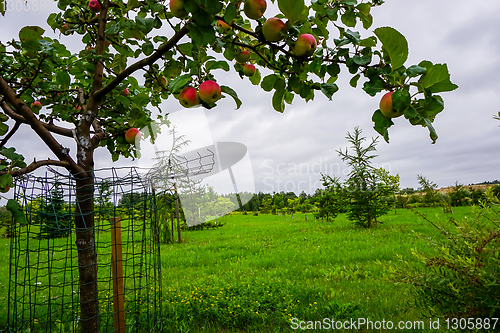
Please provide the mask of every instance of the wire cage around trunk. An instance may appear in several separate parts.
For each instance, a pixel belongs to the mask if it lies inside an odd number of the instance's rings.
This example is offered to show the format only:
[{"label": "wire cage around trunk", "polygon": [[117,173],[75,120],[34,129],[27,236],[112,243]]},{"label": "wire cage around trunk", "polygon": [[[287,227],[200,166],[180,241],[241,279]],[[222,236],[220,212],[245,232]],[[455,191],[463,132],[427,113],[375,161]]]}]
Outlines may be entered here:
[{"label": "wire cage around trunk", "polygon": [[[48,168],[44,176],[26,175],[15,180],[15,199],[21,204],[27,220],[26,224],[12,223],[8,304],[8,332],[82,332],[82,299],[87,299],[89,289],[96,298],[91,300],[96,316],[84,319],[94,321],[99,332],[161,332],[162,313],[160,249],[158,239],[156,196],[152,184],[145,181],[137,168],[114,168],[93,171],[92,199],[94,208],[92,212],[82,212],[76,196],[76,184],[74,176]],[[74,222],[78,214],[93,214],[92,245],[96,256],[95,267],[82,267],[79,257],[81,249],[76,246],[78,230]],[[81,281],[80,276],[82,269],[97,269],[95,281]]]}]

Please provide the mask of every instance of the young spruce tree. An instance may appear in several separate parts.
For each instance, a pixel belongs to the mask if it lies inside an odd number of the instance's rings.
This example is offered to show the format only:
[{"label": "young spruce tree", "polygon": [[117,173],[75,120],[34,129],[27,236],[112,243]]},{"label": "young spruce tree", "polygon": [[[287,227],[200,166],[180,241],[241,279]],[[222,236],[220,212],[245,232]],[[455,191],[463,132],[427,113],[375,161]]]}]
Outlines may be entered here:
[{"label": "young spruce tree", "polygon": [[367,138],[361,136],[361,130],[356,126],[353,134],[347,133],[347,139],[351,144],[355,154],[349,155],[347,147],[345,153],[341,150],[337,151],[344,162],[352,168],[346,183],[345,190],[347,210],[347,217],[357,225],[367,228],[376,227],[378,217],[384,215],[390,210],[391,206],[390,202],[386,199],[397,191],[399,186],[399,175],[393,176],[389,175],[387,171],[382,168],[373,168],[372,161],[377,155],[370,155],[370,153],[376,151],[377,138],[372,138],[371,143],[366,147],[361,146]]}]

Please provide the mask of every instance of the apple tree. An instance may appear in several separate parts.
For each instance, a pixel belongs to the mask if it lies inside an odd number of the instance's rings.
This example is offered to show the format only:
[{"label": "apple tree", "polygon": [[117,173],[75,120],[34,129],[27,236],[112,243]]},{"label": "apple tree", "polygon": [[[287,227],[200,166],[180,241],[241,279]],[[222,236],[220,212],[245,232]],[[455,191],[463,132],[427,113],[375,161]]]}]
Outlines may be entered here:
[{"label": "apple tree", "polygon": [[[57,11],[49,14],[46,23],[59,34],[58,38],[50,38],[40,26],[26,26],[20,30],[16,39],[0,42],[0,155],[0,189],[7,192],[15,177],[48,165],[66,168],[76,179],[76,195],[80,213],[75,219],[80,271],[81,326],[84,332],[98,332],[98,311],[96,283],[97,276],[94,234],[93,198],[95,189],[91,173],[94,168],[94,151],[101,147],[107,149],[115,161],[121,156],[130,158],[138,153],[133,143],[141,134],[130,128],[143,128],[167,120],[167,113],[159,107],[161,102],[169,98],[178,98],[181,105],[188,107],[200,104],[207,108],[213,108],[221,97],[233,98],[238,109],[242,103],[235,90],[216,79],[216,70],[230,71],[232,67],[244,79],[272,94],[272,107],[279,112],[284,112],[286,104],[291,104],[296,97],[310,102],[319,93],[331,98],[339,89],[335,82],[343,68],[351,75],[350,86],[360,86],[371,97],[386,90],[394,93],[380,107],[388,112],[384,113],[374,105],[373,121],[375,129],[388,141],[388,130],[393,124],[391,117],[403,115],[412,124],[428,128],[433,143],[438,137],[431,123],[444,107],[443,99],[438,93],[454,90],[446,64],[434,64],[427,60],[407,66],[408,46],[404,36],[392,27],[372,28],[371,8],[383,4],[382,0],[315,0],[306,5],[304,0],[276,0],[277,8],[261,0],[200,0],[172,0],[168,3],[160,0],[57,0]],[[21,147],[9,147],[9,141],[21,126],[27,126],[48,146],[47,158],[27,163],[32,158],[22,155]],[[0,12],[4,15],[17,15],[8,11],[10,0],[0,0]],[[61,145],[61,136],[74,139],[73,148]],[[80,44],[79,52],[71,52],[66,46]]]}]

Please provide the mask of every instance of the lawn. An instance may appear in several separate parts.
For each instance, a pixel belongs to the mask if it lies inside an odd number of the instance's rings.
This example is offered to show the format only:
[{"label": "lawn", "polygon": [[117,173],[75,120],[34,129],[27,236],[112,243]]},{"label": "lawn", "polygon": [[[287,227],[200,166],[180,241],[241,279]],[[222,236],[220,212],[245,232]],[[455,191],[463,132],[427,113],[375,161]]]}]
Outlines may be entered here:
[{"label": "lawn", "polygon": [[[395,285],[387,281],[382,263],[397,265],[396,255],[399,254],[417,265],[410,252],[411,248],[426,249],[425,241],[415,237],[414,232],[437,236],[435,230],[425,221],[408,210],[402,209],[382,217],[377,228],[363,229],[353,226],[342,214],[333,222],[315,221],[310,213],[306,222],[303,214],[295,214],[294,218],[272,215],[234,214],[224,217],[225,226],[218,229],[183,232],[183,244],[161,245],[164,332],[291,332],[292,323],[324,319],[347,320],[354,318],[365,318],[375,321],[389,320],[393,322],[427,320],[422,317],[421,309],[417,308],[408,285]],[[4,325],[7,317],[7,293],[9,245],[10,240],[0,238],[0,325]],[[433,219],[436,214],[446,218],[441,208],[426,208],[419,211]],[[470,208],[457,207],[453,216],[458,219],[470,213]]]}]

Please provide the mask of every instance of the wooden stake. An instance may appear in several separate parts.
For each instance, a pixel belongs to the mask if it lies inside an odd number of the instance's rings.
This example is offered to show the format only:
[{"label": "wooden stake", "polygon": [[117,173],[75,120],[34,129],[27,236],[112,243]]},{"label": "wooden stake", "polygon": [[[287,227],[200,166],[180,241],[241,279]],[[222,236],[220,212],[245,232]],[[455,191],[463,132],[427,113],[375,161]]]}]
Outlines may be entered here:
[{"label": "wooden stake", "polygon": [[123,269],[122,246],[121,221],[119,217],[111,218],[111,228],[112,250],[112,264],[113,286],[113,298],[114,320],[114,326],[115,332],[121,333],[125,333],[125,320],[124,297]]}]

